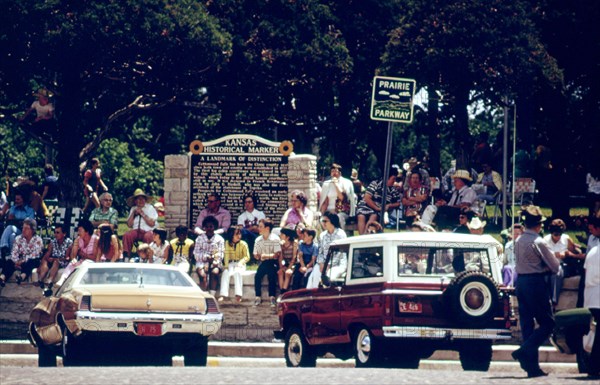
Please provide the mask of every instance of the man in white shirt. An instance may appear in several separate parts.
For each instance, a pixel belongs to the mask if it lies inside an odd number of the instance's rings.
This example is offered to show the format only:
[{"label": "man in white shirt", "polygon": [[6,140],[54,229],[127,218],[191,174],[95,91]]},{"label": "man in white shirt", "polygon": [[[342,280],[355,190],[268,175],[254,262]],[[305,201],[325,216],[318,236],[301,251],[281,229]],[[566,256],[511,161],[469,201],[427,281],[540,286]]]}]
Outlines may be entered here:
[{"label": "man in white shirt", "polygon": [[345,227],[346,219],[355,215],[356,202],[354,192],[354,186],[352,182],[342,176],[342,166],[333,162],[330,169],[331,178],[323,183],[322,189],[320,195],[319,210],[322,214],[327,211],[331,211],[336,213],[340,219],[340,223],[341,229]]},{"label": "man in white shirt", "polygon": [[158,213],[152,205],[147,202],[153,198],[144,193],[141,189],[137,188],[131,197],[127,198],[127,203],[131,208],[127,221],[127,225],[132,229],[123,235],[123,255],[126,262],[130,257],[132,248],[135,241],[141,241],[150,244],[153,240],[153,231],[156,227],[158,217]]},{"label": "man in white shirt", "polygon": [[242,227],[242,239],[248,244],[250,255],[253,255],[254,242],[259,233],[258,222],[266,217],[262,211],[256,209],[256,197],[252,194],[246,194],[243,199],[245,211],[238,216],[237,224]]}]

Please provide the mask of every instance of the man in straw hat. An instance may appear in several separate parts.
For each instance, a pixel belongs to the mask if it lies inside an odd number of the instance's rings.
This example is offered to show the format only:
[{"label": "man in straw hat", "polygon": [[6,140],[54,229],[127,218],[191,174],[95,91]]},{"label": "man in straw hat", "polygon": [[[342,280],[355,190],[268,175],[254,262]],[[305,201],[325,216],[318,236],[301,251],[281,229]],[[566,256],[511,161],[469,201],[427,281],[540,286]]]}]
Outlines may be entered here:
[{"label": "man in straw hat", "polygon": [[[550,289],[550,275],[558,273],[560,262],[539,234],[544,218],[539,207],[531,205],[522,210],[521,215],[525,229],[523,233],[515,242],[516,274],[517,272],[516,290],[519,306],[520,325],[522,330],[523,342],[519,349],[512,353],[513,358],[519,361],[521,368],[527,372],[528,377],[538,377],[548,375],[539,367],[538,349],[551,334],[555,324],[551,306]],[[539,327],[535,328],[536,321]]]},{"label": "man in straw hat", "polygon": [[127,204],[131,209],[127,221],[127,225],[132,229],[123,235],[123,255],[126,262],[130,258],[132,247],[135,241],[141,241],[150,244],[153,240],[153,231],[156,226],[158,214],[154,207],[149,203],[153,198],[144,193],[142,189],[138,188],[134,192],[127,200]]},{"label": "man in straw hat", "polygon": [[473,203],[477,198],[477,194],[469,185],[473,180],[469,172],[470,171],[459,169],[454,173],[452,177],[455,188],[448,203],[444,198],[436,201],[435,205],[438,206],[434,221],[441,228],[450,226],[451,227],[459,222],[459,216],[462,210],[470,208]]}]

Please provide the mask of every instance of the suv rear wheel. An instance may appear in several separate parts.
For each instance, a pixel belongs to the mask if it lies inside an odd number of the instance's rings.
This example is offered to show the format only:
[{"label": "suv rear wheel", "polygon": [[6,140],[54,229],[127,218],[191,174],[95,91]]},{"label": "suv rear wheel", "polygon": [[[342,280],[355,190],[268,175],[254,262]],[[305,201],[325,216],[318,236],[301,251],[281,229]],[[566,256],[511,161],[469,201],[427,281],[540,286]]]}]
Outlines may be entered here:
[{"label": "suv rear wheel", "polygon": [[315,367],[317,358],[312,348],[308,344],[305,337],[300,329],[296,327],[292,327],[287,331],[285,338],[285,345],[284,350],[286,363],[287,367]]},{"label": "suv rear wheel", "polygon": [[353,344],[355,356],[356,367],[376,367],[380,365],[381,361],[380,352],[378,349],[376,341],[368,329],[364,328],[360,328],[354,335]]}]

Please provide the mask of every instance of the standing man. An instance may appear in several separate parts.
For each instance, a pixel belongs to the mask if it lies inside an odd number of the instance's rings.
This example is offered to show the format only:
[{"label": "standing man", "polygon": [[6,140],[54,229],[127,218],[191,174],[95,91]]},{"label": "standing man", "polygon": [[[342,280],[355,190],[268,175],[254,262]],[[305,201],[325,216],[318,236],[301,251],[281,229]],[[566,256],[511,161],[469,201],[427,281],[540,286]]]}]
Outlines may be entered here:
[{"label": "standing man", "polygon": [[131,208],[127,221],[127,225],[132,229],[123,235],[123,257],[126,262],[129,260],[134,242],[139,241],[149,244],[153,242],[153,231],[156,227],[156,223],[158,218],[158,214],[152,205],[147,202],[152,199],[139,188],[135,190],[133,195],[127,199],[127,203]]},{"label": "standing man", "polygon": [[194,233],[199,235],[205,233],[202,229],[202,224],[204,219],[209,216],[213,216],[218,222],[218,226],[215,230],[215,234],[222,234],[227,231],[231,224],[231,213],[226,209],[221,207],[221,202],[220,195],[215,192],[207,194],[207,207],[200,212],[195,225]]},{"label": "standing man", "polygon": [[356,204],[354,190],[354,186],[352,182],[342,176],[342,166],[333,162],[330,169],[331,178],[323,183],[322,189],[320,195],[319,210],[322,214],[328,211],[336,212],[340,220],[340,227],[344,229],[347,218],[355,216],[355,208]]},{"label": "standing man", "polygon": [[[526,371],[529,378],[548,375],[539,367],[538,349],[551,334],[555,324],[552,310],[550,292],[550,274],[556,274],[559,270],[560,262],[540,235],[542,224],[545,219],[539,207],[531,205],[522,211],[521,216],[524,220],[525,231],[515,242],[516,272],[518,276],[516,282],[516,292],[519,305],[519,315],[523,341],[521,347],[512,353],[512,357],[519,362],[522,369]],[[535,321],[539,326],[535,329]]]}]

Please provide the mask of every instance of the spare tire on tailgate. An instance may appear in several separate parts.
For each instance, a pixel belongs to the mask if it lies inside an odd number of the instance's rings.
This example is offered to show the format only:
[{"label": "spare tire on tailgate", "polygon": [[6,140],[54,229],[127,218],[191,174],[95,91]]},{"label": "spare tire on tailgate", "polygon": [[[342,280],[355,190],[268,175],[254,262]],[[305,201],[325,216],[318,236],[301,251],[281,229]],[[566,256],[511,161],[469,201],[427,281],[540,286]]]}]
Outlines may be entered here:
[{"label": "spare tire on tailgate", "polygon": [[458,324],[462,326],[480,327],[493,320],[495,312],[500,302],[500,295],[498,287],[491,277],[481,272],[473,271],[465,271],[458,274],[451,282],[448,286],[444,294],[444,300],[453,320]]}]

